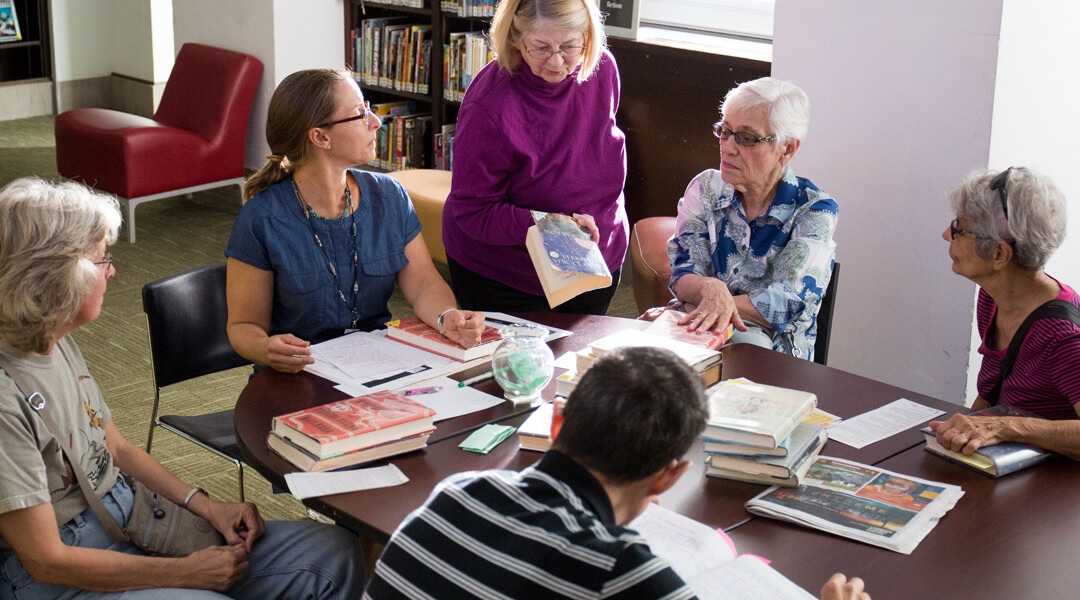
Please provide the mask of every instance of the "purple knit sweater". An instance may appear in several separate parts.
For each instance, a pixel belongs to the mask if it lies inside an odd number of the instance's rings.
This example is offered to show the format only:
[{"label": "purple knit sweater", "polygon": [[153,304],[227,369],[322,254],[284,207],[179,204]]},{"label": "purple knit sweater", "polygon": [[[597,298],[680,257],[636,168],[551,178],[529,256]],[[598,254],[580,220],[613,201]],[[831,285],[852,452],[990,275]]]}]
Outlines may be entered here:
[{"label": "purple knit sweater", "polygon": [[529,210],[593,215],[600,233],[599,247],[611,271],[621,267],[627,247],[629,230],[623,195],[626,172],[625,136],[615,123],[620,91],[619,71],[612,55],[605,51],[596,71],[586,82],[579,84],[573,74],[555,85],[535,76],[524,63],[511,77],[492,61],[471,82],[459,112],[454,148],[452,188],[443,211],[443,241],[447,254],[469,270],[531,294],[542,295],[542,289],[525,247],[526,231],[534,223]]}]

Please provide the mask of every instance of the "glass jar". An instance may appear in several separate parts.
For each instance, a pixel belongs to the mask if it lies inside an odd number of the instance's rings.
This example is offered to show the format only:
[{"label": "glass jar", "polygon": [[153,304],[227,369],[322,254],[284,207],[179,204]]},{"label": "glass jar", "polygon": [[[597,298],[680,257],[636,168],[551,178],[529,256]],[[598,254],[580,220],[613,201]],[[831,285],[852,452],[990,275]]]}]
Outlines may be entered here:
[{"label": "glass jar", "polygon": [[506,398],[516,403],[534,402],[539,400],[542,391],[552,378],[554,371],[554,355],[544,340],[549,331],[540,327],[525,325],[513,325],[501,329],[502,340],[492,355],[492,369],[495,380],[503,390]]}]

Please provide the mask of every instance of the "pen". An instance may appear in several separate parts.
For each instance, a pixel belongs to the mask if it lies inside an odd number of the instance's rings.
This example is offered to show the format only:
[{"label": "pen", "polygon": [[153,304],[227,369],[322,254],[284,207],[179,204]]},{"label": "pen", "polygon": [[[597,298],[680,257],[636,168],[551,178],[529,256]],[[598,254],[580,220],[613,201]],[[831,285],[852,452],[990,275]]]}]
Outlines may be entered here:
[{"label": "pen", "polygon": [[406,396],[420,395],[435,393],[441,390],[443,388],[440,386],[428,386],[430,387],[417,388],[406,390],[402,393]]},{"label": "pen", "polygon": [[475,384],[493,377],[493,371],[488,371],[481,374],[460,382],[458,383],[458,387],[464,387],[469,386]]}]

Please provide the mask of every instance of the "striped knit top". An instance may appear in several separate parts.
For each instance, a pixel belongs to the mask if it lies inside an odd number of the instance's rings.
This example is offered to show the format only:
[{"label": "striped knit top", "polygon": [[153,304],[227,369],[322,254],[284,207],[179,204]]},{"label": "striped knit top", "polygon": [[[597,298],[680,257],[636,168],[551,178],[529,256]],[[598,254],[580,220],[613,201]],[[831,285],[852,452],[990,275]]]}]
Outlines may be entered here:
[{"label": "striped knit top", "polygon": [[567,456],[550,450],[537,465],[520,472],[497,470],[456,474],[443,481],[422,506],[409,515],[390,539],[378,563],[364,598],[377,599],[396,598],[447,599],[473,598],[510,599],[576,598],[581,599],[687,599],[696,598],[666,561],[652,554],[643,538],[635,532],[615,524],[613,508],[604,489],[590,473]]},{"label": "striped knit top", "polygon": [[[1080,400],[1080,327],[1062,319],[1041,319],[1032,325],[1021,347],[1012,371],[1002,386],[998,402],[1021,408],[1050,419],[1078,419],[1074,405]],[[978,328],[983,341],[978,350],[983,357],[977,384],[978,393],[984,397],[991,392],[999,378],[1000,364],[1007,352],[1007,347],[999,351],[990,349],[993,324],[997,308],[995,301],[980,288],[977,309]],[[1080,296],[1065,284],[1058,282],[1062,289],[1057,299],[1064,300],[1080,307]]]}]

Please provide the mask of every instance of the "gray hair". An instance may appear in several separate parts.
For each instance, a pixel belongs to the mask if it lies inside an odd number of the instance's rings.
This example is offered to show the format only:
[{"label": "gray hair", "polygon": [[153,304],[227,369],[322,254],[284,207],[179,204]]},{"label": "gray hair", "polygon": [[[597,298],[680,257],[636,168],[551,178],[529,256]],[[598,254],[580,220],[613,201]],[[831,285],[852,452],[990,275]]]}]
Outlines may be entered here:
[{"label": "gray hair", "polygon": [[1025,270],[1038,270],[1043,268],[1050,256],[1063,242],[1066,232],[1066,202],[1064,196],[1048,177],[1019,166],[1011,170],[1005,182],[1007,194],[1008,216],[1003,212],[999,191],[991,188],[991,183],[1001,172],[985,170],[973,172],[957,187],[950,192],[948,200],[951,209],[957,217],[970,220],[970,230],[975,236],[977,254],[986,261],[992,258],[996,241],[1013,242],[1016,265]]},{"label": "gray hair", "polygon": [[769,126],[776,137],[775,144],[781,144],[789,140],[804,140],[808,129],[810,113],[810,102],[806,93],[794,83],[769,77],[765,77],[742,83],[728,92],[719,108],[722,115],[732,110],[744,110],[763,105],[768,106]]},{"label": "gray hair", "polygon": [[76,183],[51,183],[38,178],[20,178],[0,189],[0,340],[24,352],[46,353],[54,341],[53,336],[60,328],[74,319],[82,307],[84,299],[101,277],[100,268],[89,257],[95,246],[103,240],[108,244],[115,242],[121,218],[117,200]]}]

